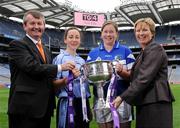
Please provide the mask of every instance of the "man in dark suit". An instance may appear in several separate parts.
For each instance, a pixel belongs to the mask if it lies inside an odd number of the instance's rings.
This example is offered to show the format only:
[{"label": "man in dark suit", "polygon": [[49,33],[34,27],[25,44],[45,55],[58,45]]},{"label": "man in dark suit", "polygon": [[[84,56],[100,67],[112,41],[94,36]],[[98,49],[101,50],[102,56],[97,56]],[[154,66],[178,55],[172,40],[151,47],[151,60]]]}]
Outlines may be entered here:
[{"label": "man in dark suit", "polygon": [[[26,31],[26,35],[23,39],[19,41],[15,40],[10,43],[9,56],[9,61],[11,76],[11,84],[9,96],[8,107],[9,124],[9,128],[50,128],[50,124],[51,116],[55,107],[55,103],[54,90],[52,82],[55,77],[59,71],[64,70],[70,70],[74,68],[74,65],[70,63],[63,65],[52,65],[51,62],[52,61],[51,54],[48,49],[42,46],[41,41],[42,35],[45,29],[45,18],[39,11],[31,10],[24,14],[23,22],[23,26],[25,31]],[[40,42],[42,48],[40,48],[38,44]]]}]

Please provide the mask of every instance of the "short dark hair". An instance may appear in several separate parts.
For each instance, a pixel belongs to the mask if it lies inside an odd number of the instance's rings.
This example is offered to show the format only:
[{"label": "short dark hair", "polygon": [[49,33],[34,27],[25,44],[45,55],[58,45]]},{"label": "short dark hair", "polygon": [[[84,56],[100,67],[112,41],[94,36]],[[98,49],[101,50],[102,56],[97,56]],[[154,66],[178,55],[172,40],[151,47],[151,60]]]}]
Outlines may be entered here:
[{"label": "short dark hair", "polygon": [[117,33],[118,31],[118,26],[114,21],[110,20],[109,21],[105,21],[102,26],[101,28],[101,32],[102,32],[105,26],[110,24],[113,25]]},{"label": "short dark hair", "polygon": [[39,11],[35,10],[30,10],[26,12],[23,17],[23,23],[26,24],[27,20],[27,18],[26,18],[29,14],[33,16],[33,17],[38,19],[42,18],[45,25],[45,18],[43,14]]},{"label": "short dark hair", "polygon": [[71,27],[67,29],[66,28],[64,35],[64,40],[67,39],[68,32],[71,30],[77,30],[80,34],[80,39],[82,39],[82,34],[80,30],[78,29],[80,28],[75,27]]}]

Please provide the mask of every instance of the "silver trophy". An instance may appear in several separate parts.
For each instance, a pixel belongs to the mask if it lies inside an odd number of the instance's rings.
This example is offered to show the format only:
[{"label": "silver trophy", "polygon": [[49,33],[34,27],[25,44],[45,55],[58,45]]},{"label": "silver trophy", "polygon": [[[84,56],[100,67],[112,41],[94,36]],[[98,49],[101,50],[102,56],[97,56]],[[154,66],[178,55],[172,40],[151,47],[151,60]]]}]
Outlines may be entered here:
[{"label": "silver trophy", "polygon": [[89,81],[95,84],[96,87],[97,85],[97,96],[98,94],[97,108],[104,108],[106,107],[104,99],[103,85],[108,81],[111,79],[113,72],[113,67],[111,61],[93,61],[88,63],[87,62],[84,66],[83,64],[83,73]]}]

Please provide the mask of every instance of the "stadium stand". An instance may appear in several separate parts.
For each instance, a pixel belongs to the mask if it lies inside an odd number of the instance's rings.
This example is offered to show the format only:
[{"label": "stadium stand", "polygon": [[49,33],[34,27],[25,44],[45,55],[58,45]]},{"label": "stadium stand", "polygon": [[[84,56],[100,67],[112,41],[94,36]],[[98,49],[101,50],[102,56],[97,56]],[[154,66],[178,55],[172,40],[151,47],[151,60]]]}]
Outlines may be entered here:
[{"label": "stadium stand", "polygon": [[[173,30],[176,27],[170,27],[166,26],[165,28],[157,28],[156,38],[155,41],[162,44],[164,47],[167,53],[169,60],[169,79],[171,83],[176,83],[180,82],[178,78],[180,76],[179,71],[180,73],[180,66],[178,65],[180,61],[180,44],[175,45],[172,43],[167,44],[168,40],[167,39],[169,32],[169,31],[173,31],[173,35],[177,35],[177,37],[179,37],[177,29]],[[8,44],[11,40],[21,38],[21,37],[24,33],[23,31],[19,31],[19,33],[21,33],[16,35],[12,33],[8,33],[9,30],[3,28],[8,28],[9,24],[11,23],[10,27],[15,28],[19,30],[21,30],[21,24],[20,26],[18,22],[16,26],[16,22],[8,20],[7,19],[5,24],[5,22],[0,22],[0,30],[4,30],[2,31],[4,32],[0,31],[1,36],[0,37],[0,55],[1,63],[7,63],[8,59],[7,60],[8,55],[7,54]],[[52,52],[54,56],[58,54],[59,52],[59,47],[64,48],[65,46],[63,42],[63,38],[64,30],[48,29],[46,29],[46,31],[43,37],[43,42],[47,42],[45,44],[48,48],[50,42],[50,47]],[[84,37],[83,40],[81,47],[82,49],[79,50],[80,55],[81,55],[85,58],[86,58],[88,51],[92,48],[96,47],[101,40],[100,37],[100,32],[83,32]],[[119,38],[120,43],[124,45],[126,45],[131,48],[136,57],[139,53],[140,49],[138,49],[139,46],[134,36],[133,30],[128,30],[124,31],[120,31]],[[9,68],[3,68],[2,64],[0,70],[1,73],[0,76],[1,76],[0,80],[2,81],[2,79],[8,82],[8,78],[2,77],[7,75],[9,78],[8,69]],[[6,73],[6,74],[3,73],[7,72]]]},{"label": "stadium stand", "polygon": [[169,26],[161,26],[156,28],[156,33],[157,33],[155,38],[155,42],[162,44],[163,43],[168,43],[168,39],[167,41],[169,35],[168,35],[170,30],[172,29],[169,29]]},{"label": "stadium stand", "polygon": [[119,40],[121,43],[122,44],[126,45],[132,48],[135,47],[139,47],[139,46],[135,38],[134,34],[134,30],[128,30],[124,31],[120,31],[119,34]]},{"label": "stadium stand", "polygon": [[10,76],[9,65],[7,64],[0,64],[0,83],[6,85],[8,87],[9,84],[10,86]]},{"label": "stadium stand", "polygon": [[[59,53],[60,49],[64,49],[65,47],[63,40],[64,29],[62,27],[74,26],[73,18],[74,8],[72,8],[68,5],[58,3],[53,0],[49,0],[44,4],[43,0],[35,1],[30,0],[24,1],[8,0],[4,0],[0,2],[0,58],[0,73],[6,72],[9,78],[8,68],[3,66],[8,63],[8,43],[12,40],[21,38],[25,34],[23,30],[22,23],[15,21],[10,20],[9,17],[13,16],[21,19],[25,11],[31,6],[31,9],[38,9],[45,15],[46,19],[46,23],[56,27],[54,28],[46,28],[45,33],[43,36],[43,42],[52,52],[55,57]],[[169,25],[168,23],[171,21],[175,21],[180,20],[179,14],[180,8],[180,1],[174,0],[168,1],[170,0],[165,0],[166,2],[159,0],[153,1],[150,3],[146,3],[146,1],[142,0],[141,3],[133,3],[119,4],[119,6],[115,8],[113,13],[108,14],[104,13],[106,21],[109,16],[111,20],[117,21],[119,27],[129,26],[132,27],[134,23],[138,18],[147,17],[151,17],[158,25],[156,28],[156,34],[155,41],[163,46],[168,56],[169,60],[169,68],[168,66],[169,74],[169,79],[171,83],[176,83],[180,82],[179,76],[180,68],[180,25]],[[86,58],[89,51],[91,49],[98,46],[99,42],[101,44],[100,31],[87,31],[85,30],[91,27],[87,26],[78,26],[82,31],[83,37],[81,46],[78,50],[78,53],[84,58]],[[135,57],[139,54],[140,49],[138,44],[134,36],[134,29],[130,29],[126,30],[119,30],[119,39],[120,43],[127,46],[131,48]],[[24,6],[20,7],[19,4],[23,4]],[[30,5],[26,7],[25,5]]]},{"label": "stadium stand", "polygon": [[169,80],[172,85],[173,84],[180,84],[179,75],[180,77],[180,65],[171,65],[173,66],[169,67],[169,73],[170,71]]}]

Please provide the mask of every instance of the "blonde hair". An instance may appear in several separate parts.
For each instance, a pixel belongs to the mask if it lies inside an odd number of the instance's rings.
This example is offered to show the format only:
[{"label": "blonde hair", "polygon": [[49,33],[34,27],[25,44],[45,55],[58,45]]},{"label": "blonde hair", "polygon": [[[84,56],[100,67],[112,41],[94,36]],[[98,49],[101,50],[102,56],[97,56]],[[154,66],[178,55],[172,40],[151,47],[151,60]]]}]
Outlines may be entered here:
[{"label": "blonde hair", "polygon": [[135,29],[137,25],[137,24],[141,22],[142,23],[147,23],[145,24],[149,25],[150,30],[153,35],[153,39],[155,35],[155,23],[151,18],[147,17],[148,18],[142,18],[137,20],[134,25],[134,31]]}]

